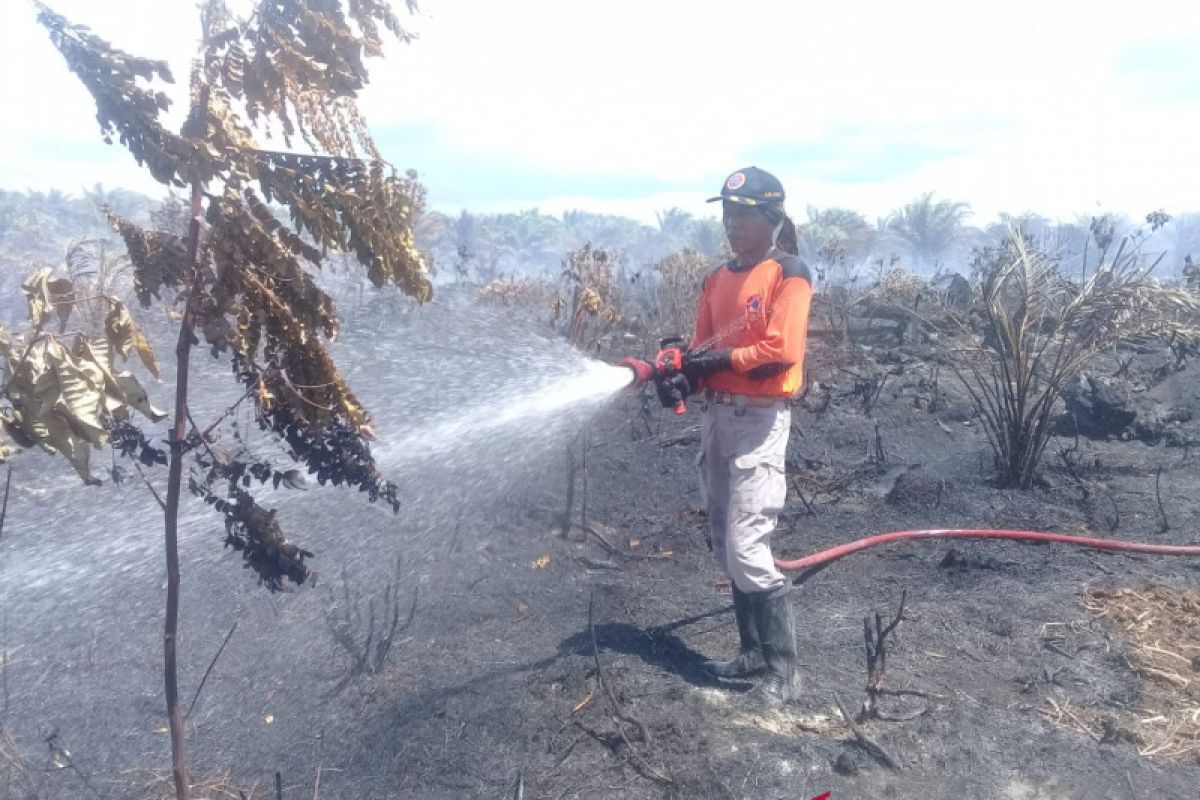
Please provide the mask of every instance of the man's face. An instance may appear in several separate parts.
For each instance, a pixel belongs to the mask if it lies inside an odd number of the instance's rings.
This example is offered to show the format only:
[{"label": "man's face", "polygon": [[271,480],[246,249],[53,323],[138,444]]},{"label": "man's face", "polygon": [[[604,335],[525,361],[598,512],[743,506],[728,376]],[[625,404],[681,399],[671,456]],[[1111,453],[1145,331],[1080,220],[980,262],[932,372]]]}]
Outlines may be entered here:
[{"label": "man's face", "polygon": [[764,250],[770,246],[773,227],[760,208],[725,201],[723,205],[723,221],[728,241],[733,252],[738,255],[753,254]]}]

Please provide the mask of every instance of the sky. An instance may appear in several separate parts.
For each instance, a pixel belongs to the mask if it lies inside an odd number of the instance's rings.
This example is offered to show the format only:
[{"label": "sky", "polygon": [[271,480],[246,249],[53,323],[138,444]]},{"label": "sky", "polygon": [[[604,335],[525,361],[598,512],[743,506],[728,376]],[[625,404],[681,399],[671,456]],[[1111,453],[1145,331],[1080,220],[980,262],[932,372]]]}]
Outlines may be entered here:
[{"label": "sky", "polygon": [[[777,174],[786,186],[789,210],[843,205],[879,217],[923,193],[971,203],[975,225],[988,223],[1000,212],[1035,211],[1056,219],[1111,210],[1141,219],[1148,211],[1200,211],[1200,3],[1194,0],[666,0],[424,0],[408,24],[420,37],[411,44],[390,43],[387,60],[374,61],[362,108],[385,157],[400,168],[416,168],[428,188],[431,207],[446,211],[588,210],[653,220],[655,211],[676,206],[700,215],[715,211],[703,201],[718,192],[726,174],[751,163]],[[94,184],[162,193],[122,148],[101,142],[92,102],[34,20],[32,6],[24,0],[0,0],[0,104],[1,188],[77,191]],[[170,90],[182,106],[197,29],[196,0],[51,0],[49,5],[128,51],[170,61],[180,82]]]}]

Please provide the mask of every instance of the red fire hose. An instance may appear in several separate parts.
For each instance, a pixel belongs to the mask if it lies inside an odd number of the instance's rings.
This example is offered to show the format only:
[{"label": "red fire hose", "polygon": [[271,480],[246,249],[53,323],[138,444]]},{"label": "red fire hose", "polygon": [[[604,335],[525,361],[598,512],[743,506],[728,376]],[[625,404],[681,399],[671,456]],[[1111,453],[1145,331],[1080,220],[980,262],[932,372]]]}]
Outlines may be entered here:
[{"label": "red fire hose", "polygon": [[797,559],[775,559],[776,567],[784,571],[809,570],[795,581],[800,582],[831,563],[853,553],[872,547],[893,542],[920,539],[1007,539],[1025,541],[1055,542],[1091,548],[1147,554],[1200,557],[1200,545],[1169,545],[1122,541],[1065,534],[999,529],[925,529],[891,532],[867,537],[846,543]]}]

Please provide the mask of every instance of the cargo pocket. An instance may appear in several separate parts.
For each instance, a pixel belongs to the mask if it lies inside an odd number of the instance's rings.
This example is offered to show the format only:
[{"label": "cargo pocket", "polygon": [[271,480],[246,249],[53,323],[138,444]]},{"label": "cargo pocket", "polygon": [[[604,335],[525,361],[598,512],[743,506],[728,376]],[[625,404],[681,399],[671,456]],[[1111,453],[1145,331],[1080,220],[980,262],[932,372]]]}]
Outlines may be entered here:
[{"label": "cargo pocket", "polygon": [[738,481],[738,495],[744,510],[760,513],[771,518],[776,517],[784,507],[786,500],[786,480],[784,454],[769,451],[751,453],[739,456],[734,459],[734,465],[739,474]]}]

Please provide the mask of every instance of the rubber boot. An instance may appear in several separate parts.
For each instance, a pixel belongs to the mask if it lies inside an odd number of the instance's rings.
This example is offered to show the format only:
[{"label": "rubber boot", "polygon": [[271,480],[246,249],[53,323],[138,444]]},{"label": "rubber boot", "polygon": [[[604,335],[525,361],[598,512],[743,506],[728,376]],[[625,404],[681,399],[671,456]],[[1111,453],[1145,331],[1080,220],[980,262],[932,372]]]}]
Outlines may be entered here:
[{"label": "rubber boot", "polygon": [[754,617],[761,642],[767,675],[750,692],[751,703],[765,709],[778,709],[799,695],[800,681],[798,672],[794,614],[790,599],[790,585],[785,584],[781,589],[751,594]]},{"label": "rubber boot", "polygon": [[751,596],[741,591],[735,585],[732,589],[735,615],[740,641],[740,651],[738,656],[731,660],[723,661],[712,660],[704,662],[704,669],[718,678],[738,678],[747,677],[760,673],[765,667],[758,630],[754,617]]}]

